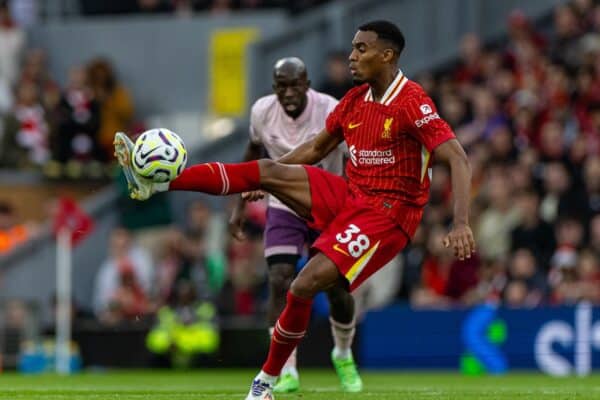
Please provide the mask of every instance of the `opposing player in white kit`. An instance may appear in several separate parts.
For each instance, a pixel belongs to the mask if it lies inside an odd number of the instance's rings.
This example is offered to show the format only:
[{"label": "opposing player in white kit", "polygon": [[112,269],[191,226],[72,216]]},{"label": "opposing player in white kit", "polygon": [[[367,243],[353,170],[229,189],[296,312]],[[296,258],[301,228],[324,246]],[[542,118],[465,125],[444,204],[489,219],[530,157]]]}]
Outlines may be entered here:
[{"label": "opposing player in white kit", "polygon": [[[250,122],[250,139],[244,158],[245,162],[260,158],[264,146],[270,158],[277,159],[311,139],[324,128],[327,115],[334,109],[338,102],[332,97],[311,89],[304,63],[298,57],[282,58],[275,64],[273,74],[273,94],[258,99],[252,107]],[[269,196],[265,234],[265,255],[269,268],[269,281],[270,291],[268,309],[268,319],[271,335],[276,321],[285,306],[287,292],[296,273],[296,266],[305,248],[309,247],[318,234],[307,226],[306,222],[273,196]],[[351,346],[355,331],[355,310],[353,297],[345,290],[336,286],[327,292],[331,313],[330,319],[335,346],[331,354],[331,358],[344,390],[350,392],[362,391],[362,383],[352,356]],[[296,364],[296,350],[294,350],[283,369],[278,382],[273,389],[277,392],[293,392],[299,390],[299,380]],[[319,167],[341,176],[344,166],[344,150],[338,147],[319,163]],[[230,230],[233,236],[239,239],[243,238],[241,226],[245,202],[241,196],[230,220]]]}]

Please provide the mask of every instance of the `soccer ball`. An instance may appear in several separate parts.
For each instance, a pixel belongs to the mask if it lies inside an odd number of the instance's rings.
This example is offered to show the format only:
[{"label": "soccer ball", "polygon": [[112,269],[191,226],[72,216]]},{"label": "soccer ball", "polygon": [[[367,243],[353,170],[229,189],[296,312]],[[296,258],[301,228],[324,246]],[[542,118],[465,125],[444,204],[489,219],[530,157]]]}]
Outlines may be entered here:
[{"label": "soccer ball", "polygon": [[154,182],[159,183],[169,182],[175,179],[184,170],[187,160],[187,152],[182,139],[172,131],[161,128],[159,129],[153,129],[143,132],[137,139],[135,143],[132,155],[132,164],[135,171],[140,175]]}]

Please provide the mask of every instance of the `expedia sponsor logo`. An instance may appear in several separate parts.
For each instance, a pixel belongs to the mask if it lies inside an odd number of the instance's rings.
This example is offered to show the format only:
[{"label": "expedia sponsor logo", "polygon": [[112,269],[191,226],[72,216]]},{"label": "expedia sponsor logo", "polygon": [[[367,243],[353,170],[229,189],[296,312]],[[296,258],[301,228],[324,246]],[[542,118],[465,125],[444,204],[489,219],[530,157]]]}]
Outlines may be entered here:
[{"label": "expedia sponsor logo", "polygon": [[413,121],[417,127],[422,127],[422,126],[427,124],[431,121],[440,118],[438,113],[436,111],[435,113],[428,115],[421,119]]},{"label": "expedia sponsor logo", "polygon": [[350,157],[351,161],[354,166],[365,165],[386,165],[395,163],[395,157],[392,152],[392,150],[357,150],[353,144],[349,149]]}]

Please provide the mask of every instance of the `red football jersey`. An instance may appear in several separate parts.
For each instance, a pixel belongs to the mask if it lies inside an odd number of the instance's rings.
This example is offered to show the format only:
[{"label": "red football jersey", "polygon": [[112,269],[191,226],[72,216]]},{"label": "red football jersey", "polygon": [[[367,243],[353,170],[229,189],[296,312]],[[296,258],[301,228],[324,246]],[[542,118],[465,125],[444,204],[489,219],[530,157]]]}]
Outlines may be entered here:
[{"label": "red football jersey", "polygon": [[343,135],[349,149],[350,159],[347,163],[346,170],[350,189],[355,195],[364,197],[374,206],[396,219],[406,233],[412,236],[420,221],[423,208],[428,200],[430,181],[429,170],[432,151],[439,145],[455,137],[451,128],[439,115],[431,99],[417,83],[409,80],[399,71],[396,77],[387,90],[380,102],[373,101],[370,87],[366,84],[351,89],[327,118],[326,129],[330,134]]}]

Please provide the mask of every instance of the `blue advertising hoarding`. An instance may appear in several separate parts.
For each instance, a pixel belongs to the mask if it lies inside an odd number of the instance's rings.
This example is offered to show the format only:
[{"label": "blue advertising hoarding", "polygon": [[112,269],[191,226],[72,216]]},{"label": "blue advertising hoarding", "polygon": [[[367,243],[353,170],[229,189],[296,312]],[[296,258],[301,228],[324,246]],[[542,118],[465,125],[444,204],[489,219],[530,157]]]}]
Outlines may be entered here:
[{"label": "blue advertising hoarding", "polygon": [[546,373],[559,376],[573,374],[586,375],[594,368],[600,368],[600,307],[593,307],[587,304],[581,304],[573,307],[549,307],[530,309],[516,309],[498,308],[493,305],[483,305],[471,309],[449,310],[416,310],[403,306],[394,306],[368,313],[361,327],[360,351],[361,363],[364,367],[378,368],[440,368],[461,369],[466,372],[502,373],[510,369],[538,369]]}]

